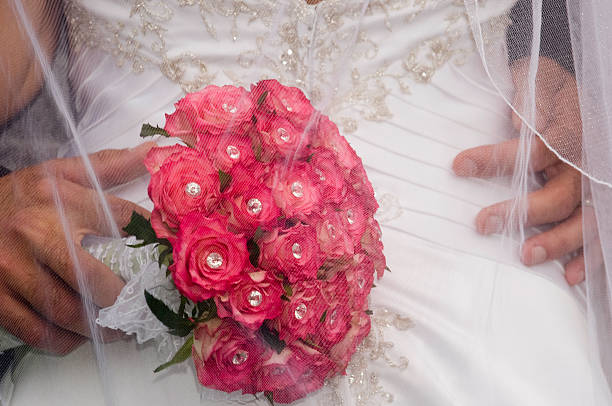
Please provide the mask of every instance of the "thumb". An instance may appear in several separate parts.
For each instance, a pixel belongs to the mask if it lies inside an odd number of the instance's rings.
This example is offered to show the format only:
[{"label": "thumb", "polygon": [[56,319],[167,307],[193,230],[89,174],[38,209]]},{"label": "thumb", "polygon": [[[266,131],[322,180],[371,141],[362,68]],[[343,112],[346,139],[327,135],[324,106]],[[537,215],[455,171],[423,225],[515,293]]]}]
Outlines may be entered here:
[{"label": "thumb", "polygon": [[86,157],[78,157],[63,159],[58,163],[59,173],[66,179],[83,186],[87,187],[91,186],[90,174],[88,174],[84,160],[88,159],[95,175],[103,188],[107,188],[126,183],[139,177],[146,173],[146,169],[144,165],[144,160],[150,149],[156,145],[153,141],[148,141],[134,148],[117,150],[108,149],[99,151]]}]

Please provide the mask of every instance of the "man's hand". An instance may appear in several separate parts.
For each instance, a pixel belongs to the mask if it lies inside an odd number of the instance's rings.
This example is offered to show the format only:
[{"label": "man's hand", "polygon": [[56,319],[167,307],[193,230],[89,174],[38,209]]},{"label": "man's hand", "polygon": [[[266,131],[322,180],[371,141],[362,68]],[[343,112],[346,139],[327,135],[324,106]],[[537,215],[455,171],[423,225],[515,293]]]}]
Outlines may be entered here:
[{"label": "man's hand", "polygon": [[[567,283],[574,285],[584,280],[584,258],[581,251],[582,244],[581,174],[570,166],[560,161],[544,144],[538,137],[534,137],[530,151],[529,162],[534,172],[543,172],[546,182],[542,188],[529,194],[526,225],[535,226],[553,223],[553,227],[527,240],[522,247],[521,258],[526,265],[533,265],[559,258],[571,253],[578,253],[565,267]],[[580,155],[582,126],[575,78],[553,60],[541,57],[536,79],[536,128],[553,147],[565,143],[564,153],[573,152]],[[469,149],[458,154],[453,163],[453,169],[458,176],[489,177],[512,174],[520,141],[516,138],[496,145],[487,145]],[[511,202],[502,202],[482,209],[476,219],[476,227],[479,233],[488,234],[501,231],[505,224]],[[525,93],[529,59],[515,62],[511,68],[516,92],[514,105],[521,111]],[[521,119],[513,112],[512,121],[515,128],[519,132],[522,125]]]},{"label": "man's hand", "polygon": [[[29,345],[56,353],[67,353],[84,341],[91,334],[81,296],[82,290],[87,290],[96,306],[105,307],[113,304],[124,283],[103,264],[88,254],[81,246],[82,239],[86,234],[109,235],[110,230],[103,213],[100,198],[91,187],[81,158],[71,158],[51,161],[15,172],[0,179],[0,277],[0,325]],[[110,187],[124,183],[144,174],[143,159],[154,143],[148,143],[132,150],[107,150],[91,155],[90,160],[103,187]],[[119,226],[127,224],[133,211],[148,214],[141,207],[129,202],[107,194],[106,199],[116,222]],[[108,338],[114,334],[104,329],[101,333]],[[80,283],[77,272],[83,276]]]}]

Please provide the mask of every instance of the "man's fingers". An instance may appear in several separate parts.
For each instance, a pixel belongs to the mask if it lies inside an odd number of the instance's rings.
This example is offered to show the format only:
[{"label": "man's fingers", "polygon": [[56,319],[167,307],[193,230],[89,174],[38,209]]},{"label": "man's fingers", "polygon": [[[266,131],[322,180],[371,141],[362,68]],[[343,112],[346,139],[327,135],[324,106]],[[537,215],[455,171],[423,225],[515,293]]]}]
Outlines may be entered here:
[{"label": "man's fingers", "polygon": [[[117,228],[120,232],[123,227],[129,223],[132,213],[136,212],[148,218],[150,214],[147,210],[129,201],[107,194],[101,196],[95,191],[67,181],[61,181],[59,184],[59,190],[63,198],[64,212],[69,218],[71,226],[84,232],[86,231],[96,235],[111,236]],[[102,199],[104,199],[110,213],[106,213],[103,209],[103,203]],[[83,236],[80,235],[75,237],[79,239]]]},{"label": "man's fingers", "polygon": [[97,306],[102,308],[110,306],[114,303],[121,290],[125,284],[120,277],[116,275],[105,265],[93,257],[81,247],[75,244],[72,250],[65,249],[65,243],[58,249],[42,249],[38,251],[40,260],[52,269],[70,286],[82,295],[91,295],[91,299]]},{"label": "man's fingers", "polygon": [[581,253],[568,262],[565,267],[565,277],[569,285],[575,285],[581,283],[585,278],[585,266],[584,255],[585,254]]},{"label": "man's fingers", "polygon": [[43,317],[48,321],[62,328],[84,336],[91,336],[87,320],[80,297],[58,277],[51,274],[35,263],[27,264],[20,261],[19,268],[19,277],[11,278],[7,280],[8,285],[27,302]]},{"label": "man's fingers", "polygon": [[[15,221],[18,226],[13,227],[13,231],[20,234],[30,245],[31,250],[40,263],[47,265],[65,282],[73,289],[82,295],[90,293],[94,303],[100,307],[106,307],[112,305],[124,285],[123,281],[102,263],[91,256],[79,245],[75,235],[66,235],[54,211],[39,210],[23,210],[17,213]],[[70,232],[75,233],[74,229],[70,228]]]},{"label": "man's fingers", "polygon": [[35,313],[31,308],[21,301],[6,293],[0,294],[0,307],[3,309],[0,313],[0,324],[12,334],[18,337],[27,344],[43,350],[58,354],[67,354],[84,342],[86,338],[75,333],[68,331],[56,326],[45,320]]},{"label": "man's fingers", "polygon": [[[453,163],[453,169],[456,175],[466,177],[477,177],[488,178],[498,176],[503,176],[513,174],[517,152],[520,146],[518,137],[498,144],[481,146],[465,150],[456,156]],[[533,170],[538,171],[542,170],[556,161],[556,156],[550,151],[546,147],[539,138],[534,137],[530,150],[530,163]]]},{"label": "man's fingers", "polygon": [[583,244],[582,227],[582,217],[581,210],[579,207],[569,218],[547,231],[537,235],[527,240],[523,245],[521,257],[522,261],[527,265],[534,265],[542,263],[546,261],[560,258],[581,248]]},{"label": "man's fingers", "polygon": [[[562,165],[558,176],[548,181],[544,187],[529,194],[528,199],[526,226],[532,226],[546,224],[563,220],[570,216],[579,204],[581,195],[580,190],[581,175],[568,166]],[[505,201],[485,208],[477,215],[476,226],[478,233],[489,234],[500,232],[504,228],[513,203],[512,201]]]},{"label": "man's fingers", "polygon": [[[149,150],[156,145],[154,142],[146,142],[132,149],[114,150],[103,150],[88,156],[89,160],[97,178],[103,188],[107,188],[126,183],[139,177],[146,173],[146,169],[144,165],[144,160]],[[84,164],[82,157],[76,157],[58,160],[54,165],[57,173],[63,178],[86,187],[90,187],[92,183]]]}]

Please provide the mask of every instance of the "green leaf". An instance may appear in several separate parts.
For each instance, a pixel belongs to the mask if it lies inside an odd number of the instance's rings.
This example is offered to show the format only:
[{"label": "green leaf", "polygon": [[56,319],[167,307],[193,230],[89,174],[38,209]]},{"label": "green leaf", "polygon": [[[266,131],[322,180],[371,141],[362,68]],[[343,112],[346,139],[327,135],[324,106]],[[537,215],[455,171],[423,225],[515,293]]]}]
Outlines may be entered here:
[{"label": "green leaf", "polygon": [[273,396],[273,392],[269,391],[265,391],[264,394],[264,395],[271,405],[274,406]]},{"label": "green leaf", "polygon": [[387,265],[385,268],[386,271],[391,272],[391,270]]},{"label": "green leaf", "polygon": [[224,192],[230,185],[232,179],[231,175],[219,169],[218,174],[219,172],[220,188],[220,192]]},{"label": "green leaf", "polygon": [[260,249],[253,239],[249,239],[247,242],[247,247],[249,254],[249,260],[251,264],[255,267],[258,267],[258,262],[260,254]]},{"label": "green leaf", "polygon": [[290,298],[283,294],[282,296],[281,294],[281,300],[288,301],[286,302],[290,302]]},{"label": "green leaf", "polygon": [[196,316],[199,322],[205,322],[217,317],[217,311],[216,304],[214,299],[209,299],[205,301],[196,304],[197,311]]},{"label": "green leaf", "polygon": [[321,322],[319,323],[324,323],[326,319],[327,314],[327,310],[325,310],[322,315],[319,321]]},{"label": "green leaf", "polygon": [[292,286],[288,283],[283,283],[283,287],[285,294],[287,297],[291,297],[293,294]]},{"label": "green leaf", "polygon": [[187,299],[186,297],[181,295],[181,300],[178,312],[178,313],[181,317],[185,312],[185,308],[187,303]]},{"label": "green leaf", "polygon": [[172,248],[171,246],[161,245],[161,243],[158,247],[158,251],[159,255],[158,260],[158,264],[160,267],[164,265],[168,267],[171,265],[173,259],[172,256]]},{"label": "green leaf", "polygon": [[269,93],[266,89],[260,96],[257,101],[257,106],[259,107],[264,102],[267,97]]},{"label": "green leaf", "polygon": [[165,303],[155,297],[145,290],[144,293],[147,304],[151,311],[165,326],[169,328],[169,333],[175,335],[184,337],[190,333],[196,325],[193,322],[186,318],[184,318],[170,309]]},{"label": "green leaf", "polygon": [[306,162],[309,163],[310,163],[314,155],[314,153],[312,153],[306,158]]},{"label": "green leaf", "polygon": [[148,245],[154,243],[158,242],[158,240],[155,232],[151,225],[150,221],[141,215],[134,211],[132,214],[129,224],[124,227],[123,229],[126,233],[135,237],[139,240],[143,240],[142,244],[138,244],[138,246]]},{"label": "green leaf", "polygon": [[153,127],[152,125],[148,124],[143,124],[140,135],[141,138],[151,137],[157,135],[161,135],[165,137],[170,137],[170,135],[167,131],[162,128],[158,126]]},{"label": "green leaf", "polygon": [[252,238],[254,241],[258,241],[259,240],[263,237],[264,233],[264,231],[260,225],[256,230]]},{"label": "green leaf", "polygon": [[316,344],[311,340],[308,340],[300,339],[301,342],[307,346],[321,352],[324,351],[324,348]]},{"label": "green leaf", "polygon": [[373,316],[373,311],[368,309],[369,310],[365,310],[365,312],[366,314],[371,316],[372,314]]},{"label": "green leaf", "polygon": [[154,370],[154,373],[157,373],[173,365],[178,364],[185,361],[191,356],[194,339],[193,334],[177,352],[170,361],[159,366]]},{"label": "green leaf", "polygon": [[269,329],[265,324],[260,327],[259,332],[264,341],[273,349],[280,354],[286,346],[285,342],[279,338],[279,333],[273,329]]}]

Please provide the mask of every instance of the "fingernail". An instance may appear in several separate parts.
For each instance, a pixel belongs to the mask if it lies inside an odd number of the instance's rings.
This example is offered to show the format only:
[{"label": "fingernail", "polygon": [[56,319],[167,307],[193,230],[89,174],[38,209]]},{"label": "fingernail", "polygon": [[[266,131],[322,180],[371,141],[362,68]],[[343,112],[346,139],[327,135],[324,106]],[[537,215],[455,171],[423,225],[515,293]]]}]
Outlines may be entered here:
[{"label": "fingernail", "polygon": [[455,167],[455,173],[460,176],[466,176],[468,177],[476,175],[477,171],[477,166],[476,164],[473,160],[469,159],[465,159],[458,163]]},{"label": "fingernail", "polygon": [[502,217],[495,215],[491,215],[485,220],[484,227],[482,231],[485,234],[500,233],[503,229],[504,223]]},{"label": "fingernail", "polygon": [[530,251],[530,255],[525,258],[524,259],[525,264],[530,265],[534,265],[542,263],[546,261],[547,257],[547,253],[544,247],[540,246],[534,246]]},{"label": "fingernail", "polygon": [[581,282],[585,280],[585,271],[582,269],[578,271],[576,275],[577,279],[576,278],[575,284],[581,283]]}]

